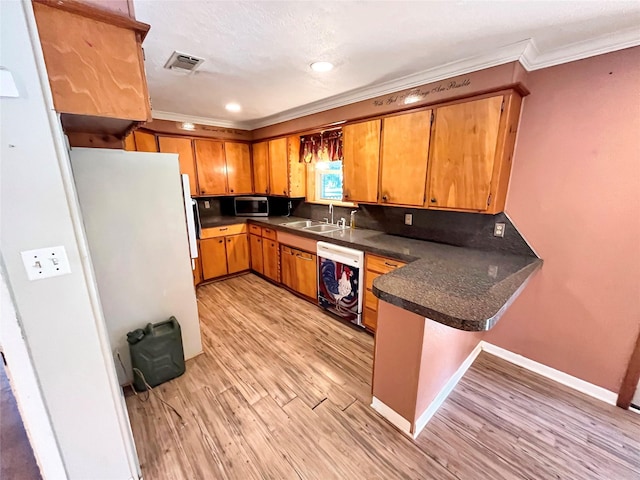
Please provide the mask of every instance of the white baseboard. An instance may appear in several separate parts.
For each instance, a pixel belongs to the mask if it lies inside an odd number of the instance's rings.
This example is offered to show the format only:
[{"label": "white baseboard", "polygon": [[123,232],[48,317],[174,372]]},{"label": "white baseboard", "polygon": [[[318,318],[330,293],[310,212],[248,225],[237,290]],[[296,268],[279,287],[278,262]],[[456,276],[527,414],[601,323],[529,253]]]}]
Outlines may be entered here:
[{"label": "white baseboard", "polygon": [[482,350],[482,340],[474,349],[464,361],[427,408],[420,416],[415,423],[415,428],[412,436],[415,440],[436,412],[444,402],[468,369]]},{"label": "white baseboard", "polygon": [[373,397],[371,406],[372,408],[409,437],[412,437],[411,432],[411,423],[399,414],[375,397]]},{"label": "white baseboard", "polygon": [[590,383],[568,374],[497,346],[482,340],[481,345],[483,351],[538,374],[611,405],[616,405],[618,395],[615,393],[606,389]]}]

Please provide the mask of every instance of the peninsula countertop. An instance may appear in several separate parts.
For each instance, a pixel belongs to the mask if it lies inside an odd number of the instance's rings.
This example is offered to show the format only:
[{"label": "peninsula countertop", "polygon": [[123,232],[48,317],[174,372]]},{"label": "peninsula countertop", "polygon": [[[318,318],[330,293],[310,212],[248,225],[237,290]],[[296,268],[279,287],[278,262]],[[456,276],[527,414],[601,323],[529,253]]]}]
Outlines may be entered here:
[{"label": "peninsula countertop", "polygon": [[536,257],[491,252],[390,235],[379,231],[363,229],[346,229],[342,231],[320,234],[286,226],[285,223],[307,219],[295,217],[216,217],[203,220],[203,228],[247,222],[271,226],[283,231],[316,240],[325,241],[408,262],[407,265],[375,279],[373,283],[373,293],[382,300],[435,321],[457,329],[472,331],[482,331],[491,329],[522,290],[531,276],[542,264],[542,260]]}]

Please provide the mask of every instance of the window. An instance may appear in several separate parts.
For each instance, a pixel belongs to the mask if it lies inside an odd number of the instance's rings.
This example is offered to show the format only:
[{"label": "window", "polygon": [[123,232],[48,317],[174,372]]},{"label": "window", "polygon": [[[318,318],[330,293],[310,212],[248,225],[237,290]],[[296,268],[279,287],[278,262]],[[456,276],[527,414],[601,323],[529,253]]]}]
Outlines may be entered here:
[{"label": "window", "polygon": [[316,178],[316,200],[333,200],[342,201],[343,195],[343,183],[342,160],[337,161],[319,162],[315,164]]}]

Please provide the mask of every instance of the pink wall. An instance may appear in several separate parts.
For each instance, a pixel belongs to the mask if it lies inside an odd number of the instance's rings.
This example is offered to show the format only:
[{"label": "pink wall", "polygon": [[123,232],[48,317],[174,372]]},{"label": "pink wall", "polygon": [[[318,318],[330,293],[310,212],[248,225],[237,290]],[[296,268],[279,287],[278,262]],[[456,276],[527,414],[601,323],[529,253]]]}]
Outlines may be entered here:
[{"label": "pink wall", "polygon": [[613,391],[618,391],[640,328],[640,46],[530,73],[526,83],[532,94],[525,98],[518,136],[506,212],[545,263],[486,339],[504,348]]}]

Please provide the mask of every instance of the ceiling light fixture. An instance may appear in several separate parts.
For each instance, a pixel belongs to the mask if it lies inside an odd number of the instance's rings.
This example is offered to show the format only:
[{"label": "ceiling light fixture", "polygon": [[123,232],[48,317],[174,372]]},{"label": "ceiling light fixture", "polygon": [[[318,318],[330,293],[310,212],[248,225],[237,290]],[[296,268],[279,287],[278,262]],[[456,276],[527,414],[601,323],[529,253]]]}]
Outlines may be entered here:
[{"label": "ceiling light fixture", "polygon": [[193,131],[196,129],[195,124],[194,124],[190,122],[183,122],[180,124],[180,128],[184,130]]},{"label": "ceiling light fixture", "polygon": [[321,61],[317,62],[311,63],[310,68],[315,71],[318,72],[327,72],[333,69],[334,65],[332,63],[324,61]]},{"label": "ceiling light fixture", "polygon": [[225,106],[226,110],[227,110],[231,112],[238,112],[241,110],[241,106],[239,104],[235,103],[229,103]]}]

